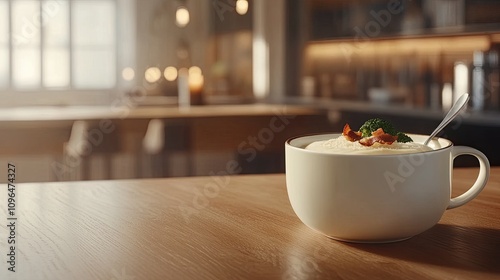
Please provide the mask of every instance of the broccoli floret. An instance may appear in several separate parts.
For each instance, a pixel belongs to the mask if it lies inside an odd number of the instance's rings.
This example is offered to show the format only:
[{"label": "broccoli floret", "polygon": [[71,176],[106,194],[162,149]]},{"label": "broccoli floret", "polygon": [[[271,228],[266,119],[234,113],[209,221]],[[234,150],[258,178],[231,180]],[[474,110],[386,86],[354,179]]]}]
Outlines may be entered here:
[{"label": "broccoli floret", "polygon": [[408,142],[412,142],[413,140],[407,135],[401,132],[397,131],[393,125],[389,122],[385,120],[379,118],[375,118],[373,119],[368,120],[360,127],[359,131],[362,133],[362,137],[370,137],[374,131],[375,131],[380,128],[382,128],[384,132],[394,136],[398,136],[397,142],[401,142],[405,143]]},{"label": "broccoli floret", "polygon": [[397,135],[397,131],[391,123],[385,120],[379,118],[376,118],[368,120],[360,127],[359,131],[362,132],[362,137],[369,137],[373,134],[371,133],[377,130],[377,129],[381,128],[385,131],[384,132],[389,134],[395,136]]},{"label": "broccoli floret", "polygon": [[401,132],[398,132],[397,137],[398,135],[397,142],[405,143],[409,142],[413,142],[412,138],[405,134]]}]

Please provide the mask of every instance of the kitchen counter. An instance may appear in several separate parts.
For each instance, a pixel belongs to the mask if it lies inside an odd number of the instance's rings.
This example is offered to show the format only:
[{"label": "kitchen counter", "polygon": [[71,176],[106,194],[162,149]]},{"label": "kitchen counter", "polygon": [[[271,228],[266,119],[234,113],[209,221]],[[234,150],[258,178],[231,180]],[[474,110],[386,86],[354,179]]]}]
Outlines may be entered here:
[{"label": "kitchen counter", "polygon": [[[419,134],[429,134],[438,126],[448,111],[440,109],[421,108],[405,104],[391,103],[380,103],[363,101],[343,100],[338,100],[326,98],[305,98],[297,97],[272,100],[271,103],[307,106],[328,112],[331,127],[337,128],[336,131],[340,131],[344,124],[348,123],[353,127],[359,127],[368,119],[379,117],[389,121],[402,131]],[[500,149],[495,141],[489,141],[484,139],[498,139],[500,135],[500,111],[474,111],[469,108],[463,111],[446,127],[437,136],[449,139],[456,145],[470,146],[479,150],[486,154],[492,165],[500,166]],[[474,158],[460,158],[456,163],[459,166],[473,166],[477,164]]]},{"label": "kitchen counter", "polygon": [[309,115],[324,112],[324,110],[313,108],[309,106],[297,105],[259,104],[242,104],[237,105],[212,105],[181,107],[169,105],[170,106],[66,106],[38,106],[24,107],[0,108],[0,124],[3,122],[24,122],[57,121],[92,120],[111,119],[150,119],[159,118],[163,119],[182,118],[216,117],[239,116],[262,116],[277,115],[285,113],[291,115]]},{"label": "kitchen counter", "polygon": [[245,173],[281,172],[283,168],[283,144],[286,139],[301,134],[323,132],[330,128],[325,110],[299,105],[257,104],[191,106],[187,107],[167,106],[109,106],[29,107],[1,108],[0,113],[0,131],[2,135],[0,142],[0,162],[13,161],[30,168],[25,168],[24,182],[72,180],[123,179],[149,177],[204,175],[224,169],[227,161],[238,160],[244,168]]},{"label": "kitchen counter", "polygon": [[[420,108],[415,106],[401,103],[382,103],[363,101],[359,101],[325,98],[317,98],[289,97],[287,98],[270,100],[270,103],[307,106],[321,110],[326,110],[334,112],[361,113],[365,113],[373,115],[388,115],[405,118],[417,118],[422,120],[440,122],[447,112],[447,110],[441,109]],[[470,109],[461,112],[457,119],[462,123],[474,125],[500,127],[500,112],[490,111],[474,111]]]}]

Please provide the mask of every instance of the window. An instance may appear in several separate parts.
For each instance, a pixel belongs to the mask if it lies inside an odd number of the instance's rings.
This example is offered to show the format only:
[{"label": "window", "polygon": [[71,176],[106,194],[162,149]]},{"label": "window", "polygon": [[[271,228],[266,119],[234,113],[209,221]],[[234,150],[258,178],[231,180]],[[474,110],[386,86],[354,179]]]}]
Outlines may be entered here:
[{"label": "window", "polygon": [[[132,0],[0,0],[0,91],[75,90],[93,90],[112,89],[117,87],[117,74],[120,67],[118,54],[123,55],[118,49],[117,43],[120,29],[119,22],[128,22],[129,18],[124,21],[123,17],[132,15],[126,7],[133,9]],[[121,61],[132,61],[130,58]]]},{"label": "window", "polygon": [[0,88],[4,87],[8,84],[9,72],[9,27],[8,22],[9,16],[8,9],[8,5],[7,1],[0,1]]}]

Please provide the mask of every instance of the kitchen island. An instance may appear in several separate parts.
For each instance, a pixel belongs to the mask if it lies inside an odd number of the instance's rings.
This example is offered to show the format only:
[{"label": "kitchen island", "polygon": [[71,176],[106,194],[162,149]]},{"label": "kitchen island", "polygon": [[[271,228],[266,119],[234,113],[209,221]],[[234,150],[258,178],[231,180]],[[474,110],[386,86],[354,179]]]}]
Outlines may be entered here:
[{"label": "kitchen island", "polygon": [[180,107],[171,105],[165,106],[88,106],[52,106],[3,108],[0,112],[0,130],[3,136],[0,140],[0,163],[15,161],[24,167],[24,176],[19,179],[25,182],[111,179],[205,175],[225,169],[228,161],[236,160],[243,168],[242,173],[260,173],[283,172],[284,140],[297,135],[335,130],[330,125],[326,110],[300,105],[256,104],[215,105]]}]

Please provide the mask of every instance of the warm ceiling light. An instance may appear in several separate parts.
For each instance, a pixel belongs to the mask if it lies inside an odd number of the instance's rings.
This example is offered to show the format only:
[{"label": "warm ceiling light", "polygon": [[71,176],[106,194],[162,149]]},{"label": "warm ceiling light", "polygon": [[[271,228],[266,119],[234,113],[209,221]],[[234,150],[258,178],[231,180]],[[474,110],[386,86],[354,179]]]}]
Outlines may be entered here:
[{"label": "warm ceiling light", "polygon": [[146,81],[150,83],[154,83],[158,81],[161,78],[162,74],[160,69],[156,67],[149,67],[145,72],[145,77]]},{"label": "warm ceiling light", "polygon": [[135,75],[135,71],[130,67],[127,67],[122,70],[122,78],[126,81],[130,81],[134,79]]},{"label": "warm ceiling light", "polygon": [[236,3],[236,12],[241,15],[245,15],[248,11],[248,7],[249,5],[247,0],[237,0]]},{"label": "warm ceiling light", "polygon": [[190,67],[188,71],[189,73],[189,75],[201,75],[202,73],[202,71],[200,67],[196,66],[191,66],[193,67]]},{"label": "warm ceiling light", "polygon": [[172,66],[168,66],[170,67],[166,67],[164,71],[164,76],[167,81],[173,81],[177,79],[178,73],[176,68]]},{"label": "warm ceiling light", "polygon": [[179,6],[176,12],[176,24],[180,27],[184,27],[188,24],[190,20],[190,16],[189,12],[187,8],[183,6]]}]

